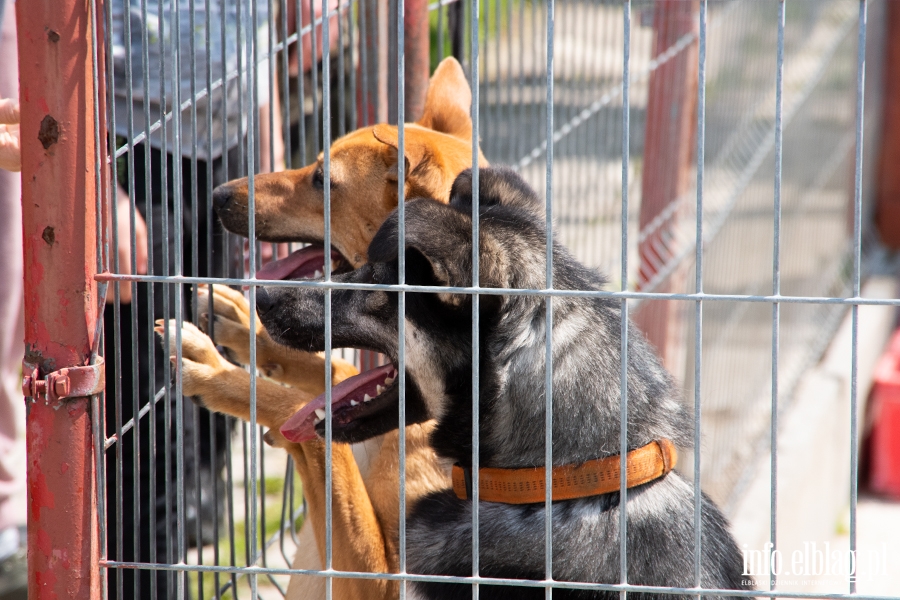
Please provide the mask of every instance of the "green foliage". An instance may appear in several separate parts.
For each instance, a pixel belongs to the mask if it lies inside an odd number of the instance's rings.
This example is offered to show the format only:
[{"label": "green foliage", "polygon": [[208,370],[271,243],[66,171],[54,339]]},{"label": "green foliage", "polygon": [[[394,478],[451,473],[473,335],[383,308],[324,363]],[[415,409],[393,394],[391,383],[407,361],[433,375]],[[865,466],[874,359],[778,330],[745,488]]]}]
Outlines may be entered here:
[{"label": "green foliage", "polygon": [[[495,39],[499,31],[504,31],[509,28],[513,5],[516,0],[484,0],[479,3],[479,15],[480,31],[479,38],[482,48],[488,39]],[[432,72],[443,57],[452,56],[452,50],[448,12],[449,5],[436,10],[431,11],[429,15],[430,29],[430,68]],[[463,16],[465,36],[464,41],[463,55],[466,61],[469,55],[471,40],[469,35],[471,22],[471,2],[460,1],[464,7]],[[442,36],[443,42],[443,51],[441,54],[439,41]],[[520,4],[528,0],[517,0]],[[441,28],[438,27],[440,20]]]},{"label": "green foliage", "polygon": [[[265,495],[265,519],[260,518],[256,530],[257,537],[256,546],[258,553],[267,539],[272,537],[281,528],[282,500],[285,481],[283,477],[269,476],[260,481],[260,492]],[[246,521],[238,521],[234,527],[234,548],[232,546],[227,527],[223,531],[220,527],[221,537],[218,544],[219,564],[230,564],[232,553],[235,558],[235,566],[246,566],[248,545],[248,527]],[[199,580],[197,575],[202,575],[202,599],[216,598],[216,590],[230,581],[230,574],[205,572],[201,574],[192,571],[188,576],[190,588],[193,592],[194,597],[200,597],[198,590]],[[302,486],[296,474],[293,478],[295,510],[301,506],[303,501]],[[203,548],[203,562],[210,565],[213,561],[213,553],[211,547]],[[243,505],[244,494],[241,489],[235,489],[234,500],[237,505]],[[247,589],[246,577],[239,579],[238,585],[242,590]],[[299,530],[303,523],[303,514],[294,523],[295,530]],[[222,600],[233,598],[233,594],[229,591],[221,596]],[[261,575],[259,579],[261,584],[267,579]],[[259,508],[257,514],[261,517]]]}]

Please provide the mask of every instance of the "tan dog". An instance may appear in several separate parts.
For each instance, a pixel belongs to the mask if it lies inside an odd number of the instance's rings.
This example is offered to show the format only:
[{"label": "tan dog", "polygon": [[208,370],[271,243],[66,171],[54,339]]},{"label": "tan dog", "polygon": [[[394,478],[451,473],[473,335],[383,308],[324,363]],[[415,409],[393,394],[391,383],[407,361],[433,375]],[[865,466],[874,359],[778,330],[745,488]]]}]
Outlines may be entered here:
[{"label": "tan dog", "polygon": [[[255,176],[255,238],[270,242],[299,241],[314,244],[259,271],[258,279],[317,278],[329,253],[335,270],[353,269],[366,262],[368,244],[386,217],[397,205],[398,132],[395,126],[378,125],[357,130],[333,142],[331,149],[331,253],[320,247],[324,237],[324,192],[323,157],[302,169]],[[399,515],[398,433],[394,431],[352,447],[333,444],[333,568],[340,571],[397,572],[399,567],[397,547]],[[274,343],[256,319],[257,367],[269,378],[292,386],[288,388],[262,378],[257,381],[257,422],[270,429],[265,436],[270,444],[285,448],[293,458],[302,482],[308,509],[293,569],[322,569],[325,562],[325,446],[320,439],[297,444],[286,441],[278,429],[305,404],[324,391],[325,357],[286,348]],[[447,58],[436,69],[427,92],[424,116],[415,124],[405,125],[405,198],[424,196],[447,202],[454,177],[472,164],[471,92],[459,63]],[[201,397],[204,405],[211,410],[250,420],[250,375],[221,357],[209,337],[187,322],[183,328],[183,388],[186,395]],[[224,286],[200,287],[200,309],[213,305],[215,338],[240,364],[249,364],[250,312],[243,295]],[[406,481],[407,507],[428,492],[449,487],[449,470],[438,462],[427,441],[431,424],[406,427]],[[215,209],[227,229],[248,237],[248,180],[242,178],[214,190]],[[382,580],[334,578],[334,598],[397,598],[399,584]],[[292,576],[287,599],[323,598],[326,579],[312,576]],[[341,359],[332,359],[332,386],[357,373],[356,368]],[[170,320],[170,355],[174,358],[175,322]],[[157,331],[162,333],[164,324],[158,321]],[[488,164],[479,154],[479,165]],[[208,330],[206,317],[200,323]]]}]

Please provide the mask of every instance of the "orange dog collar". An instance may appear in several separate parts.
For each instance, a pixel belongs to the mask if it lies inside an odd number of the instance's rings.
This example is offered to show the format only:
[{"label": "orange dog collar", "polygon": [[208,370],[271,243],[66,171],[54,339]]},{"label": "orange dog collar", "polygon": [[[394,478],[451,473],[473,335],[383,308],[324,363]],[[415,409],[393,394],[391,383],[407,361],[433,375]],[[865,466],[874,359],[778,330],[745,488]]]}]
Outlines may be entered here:
[{"label": "orange dog collar", "polygon": [[[589,461],[579,465],[566,465],[552,468],[552,500],[568,500],[620,491],[620,456],[616,455]],[[511,504],[541,503],[545,501],[545,467],[512,469],[494,468],[479,468],[479,484],[480,500],[484,501]],[[664,476],[676,466],[677,452],[671,441],[662,438],[628,453],[626,457],[627,487],[631,488]],[[458,498],[467,500],[471,495],[471,470],[455,464],[452,469],[452,486]]]}]

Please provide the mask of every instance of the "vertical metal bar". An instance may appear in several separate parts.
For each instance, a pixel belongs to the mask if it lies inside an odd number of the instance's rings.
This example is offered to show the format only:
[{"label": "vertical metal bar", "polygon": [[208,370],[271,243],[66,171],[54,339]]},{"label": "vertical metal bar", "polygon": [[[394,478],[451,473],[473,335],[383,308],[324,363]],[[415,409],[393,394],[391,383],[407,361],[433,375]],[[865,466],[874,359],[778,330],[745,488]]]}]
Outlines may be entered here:
[{"label": "vertical metal bar", "polygon": [[[297,62],[298,66],[297,79],[297,96],[299,119],[299,137],[300,165],[305,164],[308,159],[307,152],[305,114],[304,57],[302,27],[302,19],[301,0],[296,0],[295,21],[294,25],[298,35],[297,46]],[[315,62],[314,60],[310,63],[314,66]]]},{"label": "vertical metal bar", "polygon": [[[513,0],[506,1],[506,29],[507,33],[506,40],[507,51],[506,56],[507,62],[505,71],[506,85],[506,103],[507,107],[503,117],[510,125],[514,125],[513,118],[513,61],[514,49],[512,41],[513,13]],[[506,160],[511,163],[515,161],[514,150],[515,139],[519,136],[508,136],[506,147],[504,155]]]},{"label": "vertical metal bar", "polygon": [[[397,167],[397,195],[399,228],[398,241],[398,284],[405,285],[405,186],[406,170],[405,147],[406,92],[405,33],[405,0],[397,0],[396,28],[397,32],[397,62],[396,83],[398,142]],[[406,363],[405,326],[406,296],[401,290],[398,294],[398,375],[400,384],[399,391],[398,429],[399,511],[399,541],[398,548],[400,573],[407,573],[406,517],[406,387],[405,367]],[[407,582],[401,579],[399,593],[400,600],[407,598]]]},{"label": "vertical metal bar", "polygon": [[[627,300],[623,299],[621,303],[620,391],[620,484],[619,521],[620,583],[627,583],[627,451],[628,446],[627,429],[628,403],[627,369],[628,361],[628,309]],[[627,290],[628,280],[628,198],[630,143],[630,72],[631,0],[624,0],[623,23],[623,67],[622,98],[623,105],[622,128],[622,223],[621,290]],[[619,596],[624,600],[628,592],[622,591]]]},{"label": "vertical metal bar", "polygon": [[[778,24],[776,58],[776,76],[775,137],[774,194],[773,271],[773,296],[780,296],[780,253],[782,172],[783,158],[783,87],[785,16],[785,0],[779,0],[778,9]],[[772,553],[777,549],[777,446],[778,424],[778,393],[779,389],[778,368],[780,324],[780,305],[777,301],[772,303],[771,423],[770,434],[770,539]],[[769,589],[774,590],[777,576],[773,568],[773,561],[769,560]]]},{"label": "vertical metal bar", "polygon": [[[226,485],[226,512],[228,523],[229,545],[229,556],[230,564],[236,565],[236,554],[235,523],[234,518],[235,512],[234,489],[234,485]],[[234,480],[232,460],[225,460],[226,478],[227,483],[232,483]],[[236,599],[237,599],[237,574],[232,572],[230,576],[230,583]],[[225,440],[226,448],[226,456],[230,458],[232,455],[232,437],[227,435]],[[237,426],[243,428],[242,423]]]},{"label": "vertical metal bar", "polygon": [[[351,73],[349,80],[350,93],[349,93],[353,108],[349,113],[350,120],[349,127],[349,131],[355,131],[359,126],[358,122],[359,108],[357,96],[357,81],[354,54],[355,45],[353,21],[353,5],[351,1],[347,8],[347,35],[348,39],[347,46],[349,65],[348,69]],[[362,10],[357,2],[357,11]],[[342,70],[342,77],[345,76]]]},{"label": "vertical metal bar", "polygon": [[[244,560],[246,565],[253,565],[254,556],[251,552],[251,542],[255,537],[252,523],[247,523],[250,507],[253,502],[249,485],[246,485],[250,477],[249,453],[247,449],[249,445],[248,432],[250,425],[246,422],[240,422],[241,433],[242,451],[241,455],[244,480],[243,491],[245,511],[245,524],[244,539],[245,543],[244,554]],[[256,600],[253,588],[253,582],[249,581],[251,592],[251,599]]]},{"label": "vertical metal bar", "polygon": [[[207,153],[206,160],[205,221],[207,225],[206,254],[206,271],[209,276],[215,273],[214,260],[213,228],[214,220],[212,199],[213,177],[213,122],[214,100],[212,88],[212,41],[211,0],[204,0],[204,12],[206,17],[204,38],[205,52],[208,62],[205,69],[207,97],[206,102],[206,126],[207,134],[206,143]],[[218,417],[211,412],[206,415],[209,424],[210,438],[211,471],[215,477],[211,492],[216,513],[213,523],[212,537],[216,541],[212,549],[212,564],[218,566],[220,562],[220,545],[219,516],[218,512],[220,504],[218,480],[220,472],[216,421]],[[222,133],[223,156],[228,154],[228,135],[227,124]],[[207,315],[213,316],[213,294],[208,293]],[[213,590],[218,590],[220,586],[220,575],[217,571],[213,576]],[[198,577],[198,596],[203,598],[203,577],[201,573]],[[209,335],[215,340],[214,319],[210,318]],[[202,544],[198,544],[198,563],[203,564]],[[222,90],[223,98],[227,93],[228,81],[223,77]],[[224,461],[228,461],[231,455],[225,455]],[[202,532],[198,532],[198,540],[201,539]],[[232,275],[225,270],[223,274]],[[223,173],[227,174],[227,169],[223,169]],[[223,256],[223,260],[229,260]]]},{"label": "vertical metal bar", "polygon": [[[123,445],[121,404],[122,388],[121,379],[117,378],[111,391],[114,399],[113,419],[118,441],[115,448],[115,476],[117,482],[123,482]],[[117,281],[113,286],[113,330],[112,335],[113,367],[116,373],[121,373],[121,287]],[[116,556],[121,560],[123,556],[124,539],[123,526],[123,504],[124,486],[117,485],[115,491],[115,505],[114,510],[116,523],[115,546]],[[110,178],[108,186],[114,195],[110,198],[109,214],[111,223],[118,223],[118,189],[116,168],[111,168],[108,174]],[[118,251],[119,238],[117,227],[111,227],[111,240],[114,250],[110,261],[112,270],[120,272],[120,265]],[[116,148],[116,117],[114,108],[110,113],[108,135],[110,148]],[[116,591],[121,597],[124,587],[122,572],[117,570],[116,579]],[[111,106],[115,106],[115,82],[113,77],[109,86]],[[107,68],[109,73],[113,72],[113,64],[112,53],[107,53],[108,61]],[[107,16],[109,31],[113,28],[111,4]]]},{"label": "vertical metal bar", "polygon": [[[150,483],[147,493],[149,498],[156,498],[158,493],[156,482],[156,471],[159,467],[156,462],[157,446],[157,423],[156,402],[150,402],[148,434],[150,438],[148,464],[151,473],[148,478]],[[146,219],[147,233],[147,272],[153,273],[153,249],[154,221],[152,217],[153,197],[151,193],[152,177],[144,177],[144,213],[150,217]],[[141,27],[141,67],[143,75],[142,90],[150,91],[150,69],[149,65],[150,33],[146,27]],[[147,138],[144,143],[144,173],[150,173],[151,156],[150,149],[150,102],[143,102],[144,120],[144,133]],[[147,284],[147,331],[152,331],[154,323],[154,312],[155,286]],[[149,336],[147,354],[147,367],[149,373],[156,374],[156,340]],[[157,595],[158,573],[150,573],[150,597],[155,599]],[[147,384],[147,398],[154,398],[156,394],[156,378],[151,376]],[[157,509],[148,510],[149,531],[156,531]],[[147,23],[147,0],[141,0],[141,23]],[[151,543],[149,561],[153,563],[158,562],[156,543]],[[113,35],[110,30],[107,35]]]},{"label": "vertical metal bar", "polygon": [[[96,206],[91,195],[97,188],[95,154],[105,161],[106,151],[91,134],[99,125],[94,92],[93,33],[84,24],[92,23],[90,3],[73,0],[32,1],[17,5],[17,31],[34,33],[18,36],[20,86],[42,102],[21,102],[21,131],[39,133],[22,136],[22,181],[25,296],[25,370],[36,368],[41,376],[60,368],[87,364],[94,344],[98,289],[93,279],[97,256]],[[33,399],[27,415],[28,474],[28,597],[37,598],[50,596],[100,598],[101,586],[96,492],[97,486],[90,399],[72,398],[63,403],[66,409]],[[68,569],[58,568],[58,556],[68,556]],[[102,62],[96,65],[100,81],[104,76]],[[53,233],[54,244],[45,241]]]},{"label": "vertical metal bar", "polygon": [[338,85],[338,117],[337,121],[339,138],[345,135],[347,123],[345,117],[346,113],[345,100],[346,102],[345,81],[344,52],[343,35],[343,22],[342,15],[343,9],[340,1],[337,10],[337,46],[338,50],[337,57]]},{"label": "vertical metal bar", "polygon": [[[222,67],[221,76],[223,83],[221,105],[221,115],[223,138],[222,171],[226,176],[230,173],[228,143],[229,138],[228,105],[229,86],[228,77],[228,44],[227,9],[226,0],[213,0],[218,2],[220,13],[220,34],[219,41],[221,50],[220,59]],[[225,435],[225,453],[226,493],[225,498],[228,545],[229,550],[228,559],[232,565],[236,564],[236,537],[234,517],[235,505],[233,490],[234,478],[232,460],[232,435]],[[241,86],[240,63],[241,59],[240,38],[235,43],[238,68],[238,78],[235,84],[240,91]],[[236,136],[238,149],[242,146],[241,133],[241,116],[239,112]],[[231,573],[230,582],[235,598],[237,598],[237,574]],[[223,273],[231,274],[228,256],[223,256]],[[236,8],[237,23],[240,23],[240,10]],[[218,545],[216,545],[216,564],[219,564]],[[216,578],[216,590],[220,585]],[[212,304],[212,293],[209,300]],[[251,375],[251,386],[253,381]]]},{"label": "vertical metal bar", "polygon": [[[172,34],[173,43],[172,66],[173,77],[172,86],[173,103],[172,107],[174,140],[172,152],[174,207],[175,224],[174,233],[175,277],[183,275],[184,267],[184,207],[183,162],[181,98],[181,15],[180,0],[173,0],[171,6],[174,22]],[[184,418],[183,373],[180,367],[183,363],[183,341],[182,328],[184,316],[183,297],[183,287],[175,283],[174,310],[176,322],[176,362],[175,377],[176,491],[176,534],[177,546],[174,554],[176,563],[185,562],[186,542],[186,525],[185,470],[184,447],[185,443]],[[187,598],[186,572],[178,570],[175,575],[177,599]]]},{"label": "vertical metal bar", "polygon": [[[310,32],[311,46],[310,68],[311,80],[311,93],[313,108],[312,116],[313,136],[313,146],[317,155],[319,151],[319,108],[318,85],[318,75],[317,62],[319,57],[317,39],[315,19],[315,0],[309,0],[309,10],[311,22]],[[327,16],[327,10],[323,14],[323,19]],[[302,62],[300,70],[302,76]],[[323,32],[325,29],[323,20]],[[298,16],[300,12],[298,9]]]},{"label": "vertical metal bar", "polygon": [[[705,187],[706,95],[707,14],[708,10],[707,0],[701,0],[699,18],[698,80],[697,89],[697,176],[696,185],[697,189],[695,235],[695,292],[699,294],[703,291],[703,206]],[[694,434],[693,439],[694,453],[693,468],[694,492],[694,586],[699,588],[701,584],[702,522],[701,460],[702,366],[702,340],[703,304],[699,299],[695,304],[694,375]]]},{"label": "vertical metal bar", "polygon": [[[867,0],[859,0],[859,13],[856,105],[856,139],[854,185],[853,275],[852,280],[853,297],[858,298],[860,294],[861,262],[861,237],[862,195],[865,89],[865,65],[867,22]],[[853,304],[851,308],[851,361],[850,414],[851,465],[850,482],[850,520],[849,543],[851,556],[855,556],[857,549],[857,516],[859,451],[858,428],[858,304]],[[856,593],[856,577],[850,577],[849,593]]]},{"label": "vertical metal bar", "polygon": [[[130,273],[137,274],[136,229],[136,213],[134,176],[134,130],[132,65],[132,36],[130,15],[123,14],[123,33],[125,49],[126,113],[128,136],[128,150],[127,154],[129,213],[130,238],[128,242],[131,248]],[[140,427],[134,427],[132,433],[132,491],[131,522],[139,525],[141,521],[140,456]],[[124,483],[121,478],[123,467],[121,459],[124,441],[121,430],[121,418],[124,399],[121,393],[121,379],[116,377],[116,408],[118,441],[117,446],[117,493],[121,494]],[[131,401],[131,415],[136,419],[140,410],[138,353],[131,352],[131,371],[132,378]],[[130,287],[131,307],[130,327],[133,344],[138,339],[139,325],[137,317],[140,300],[137,293],[137,282],[125,283]],[[115,368],[117,373],[121,373],[121,357],[122,351],[120,346],[121,308],[117,302],[115,308]],[[132,532],[132,556],[135,561],[139,557],[141,527],[137,525]],[[132,592],[137,598],[140,594],[140,576],[134,576]],[[111,186],[114,211],[118,211],[116,188]],[[115,135],[115,115],[113,110],[110,134]],[[117,579],[119,587],[124,584],[121,571]],[[116,169],[112,167],[113,179],[117,179]],[[118,510],[125,508],[117,506],[117,517],[122,522]],[[117,531],[117,537],[120,541],[124,534]],[[118,256],[116,256],[116,271],[119,272]],[[124,560],[120,549],[119,560]],[[117,238],[118,232],[112,234]]]},{"label": "vertical metal bar", "polygon": [[[123,481],[123,438],[121,406],[122,388],[121,378],[116,378],[113,390],[107,390],[107,394],[112,392],[114,400],[113,418],[117,442],[115,448],[115,475],[117,484],[115,491],[115,546],[116,556],[120,561],[124,556],[123,505],[124,486],[117,483]],[[121,286],[117,281],[113,286],[113,329],[112,335],[113,367],[116,373],[121,373]],[[113,168],[109,171],[110,181],[108,186],[114,195],[110,197],[110,224],[118,224],[118,195],[117,170]],[[112,78],[109,86],[112,109],[110,113],[108,137],[110,148],[116,148],[115,80]],[[117,227],[110,227],[111,242],[114,250],[111,254],[110,265],[115,272],[121,271],[118,253],[119,236]],[[116,574],[116,593],[121,597],[124,592],[123,572],[119,570]],[[112,7],[110,3],[107,17],[109,31],[113,30]],[[108,55],[108,72],[113,73],[113,59],[111,51]]]},{"label": "vertical metal bar", "polygon": [[[164,526],[168,536],[173,518],[172,496],[173,484],[171,475],[172,471],[172,438],[171,431],[172,393],[171,386],[167,384],[163,410],[164,429],[163,468],[166,475],[163,487],[164,501]],[[161,234],[164,239],[169,239],[168,176],[169,178],[167,158],[168,130],[165,107],[160,107],[160,117],[163,125],[160,134],[160,149],[161,163],[160,167],[161,223]],[[159,24],[158,44],[160,57],[166,57],[167,30],[163,0],[157,0],[157,20]],[[170,244],[162,244],[162,275],[171,275]],[[171,309],[169,286],[164,284],[162,290],[163,318],[167,320],[171,317]],[[159,64],[160,98],[166,98],[166,61],[161,59]],[[173,376],[173,366],[170,361],[163,361],[165,381],[170,382]],[[170,563],[174,561],[173,546],[170,538],[165,546],[166,550],[165,561]],[[175,573],[164,573],[167,591],[172,589]],[[168,328],[164,332],[164,347],[169,347],[170,335]],[[151,556],[156,555],[156,551],[151,544]],[[157,555],[157,561],[162,558]]]},{"label": "vertical metal bar", "polygon": [[437,22],[436,26],[437,34],[437,46],[438,60],[441,61],[444,57],[444,31],[445,27],[444,20],[444,3],[439,1],[437,9]]},{"label": "vertical metal bar", "polygon": [[[257,75],[257,5],[252,1],[249,5],[249,22],[244,32],[244,36],[247,68],[246,76],[239,75],[240,87],[246,82],[249,104],[247,112],[247,134],[248,216],[248,229],[250,233],[249,254],[249,278],[255,278],[257,263],[257,242],[255,232],[255,175],[258,169],[256,152],[257,122],[259,113]],[[256,303],[257,285],[250,284],[249,291],[250,317],[249,321],[250,341],[250,385],[249,459],[248,514],[249,523],[247,540],[248,556],[254,560],[258,553],[257,542],[258,507],[257,503],[258,489],[257,469],[258,451],[257,420],[257,372],[255,366],[257,361],[256,328]],[[251,572],[248,576],[251,598],[255,600],[258,596],[258,576]],[[238,27],[238,34],[240,40],[242,27]]]},{"label": "vertical metal bar", "polygon": [[[275,125],[276,109],[280,111],[281,104],[276,92],[276,63],[274,50],[276,30],[274,20],[275,11],[274,0],[267,0],[267,18],[268,46],[267,50],[268,64],[268,71],[269,141],[269,159],[268,172],[276,172],[275,133]],[[277,246],[272,247],[274,259],[278,259]],[[287,147],[283,151],[287,153]],[[285,50],[285,59],[287,54]]]},{"label": "vertical metal bar", "polygon": [[[194,435],[192,435],[193,470],[194,496],[193,500],[195,504],[196,516],[194,527],[194,534],[197,541],[197,564],[203,564],[202,524],[201,511],[201,493],[200,464],[201,448],[199,436],[200,422],[199,407],[194,404],[188,408]],[[197,598],[204,598],[203,587],[203,576],[197,576]],[[191,286],[195,296],[194,306],[196,307],[196,286]],[[139,598],[139,591],[134,596]],[[196,137],[196,128],[193,133]]]},{"label": "vertical metal bar", "polygon": [[[280,9],[281,41],[283,45],[282,56],[282,72],[280,96],[282,103],[282,111],[283,119],[282,124],[285,153],[285,169],[293,169],[291,125],[291,100],[289,46],[288,41],[288,0],[280,0]],[[297,97],[300,119],[302,121],[302,97]],[[302,46],[302,38],[298,28],[296,47]],[[302,64],[298,62],[298,78],[302,78],[303,73]]]},{"label": "vertical metal bar", "polygon": [[284,528],[287,527],[292,532],[294,528],[293,493],[293,481],[294,465],[293,458],[289,455],[286,464],[284,478],[284,486],[282,496],[281,523],[282,530],[279,539],[279,548],[282,556],[287,564],[291,565],[291,559],[288,554],[285,545],[286,537],[284,533]]},{"label": "vertical metal bar", "polygon": [[[331,262],[329,258],[331,245],[331,193],[330,155],[331,135],[330,45],[330,20],[328,16],[328,0],[322,0],[322,46],[323,50],[322,63],[322,110],[323,122],[322,127],[324,186],[324,244],[325,250],[324,281],[331,282]],[[324,312],[325,328],[325,403],[327,407],[325,425],[325,524],[326,535],[324,568],[330,572],[333,568],[333,500],[333,468],[332,443],[333,427],[332,404],[332,329],[331,325],[332,289],[326,289]],[[326,599],[331,600],[333,592],[333,578],[329,574],[326,578]],[[315,53],[315,38],[313,36],[313,48]],[[314,22],[315,12],[310,10]]]},{"label": "vertical metal bar", "polygon": [[[189,40],[190,72],[190,136],[191,140],[190,159],[191,170],[190,177],[191,183],[190,187],[191,213],[192,223],[197,225],[199,216],[197,176],[198,143],[197,134],[197,84],[196,80],[197,58],[195,43],[196,31],[196,0],[189,0],[188,4],[189,12],[189,23],[191,34]],[[191,241],[191,267],[190,276],[199,276],[199,235],[190,235]],[[197,285],[191,285],[191,292],[192,322],[198,323],[199,309],[197,299]],[[195,456],[195,469],[199,474],[198,463]],[[197,486],[197,500],[199,507],[199,486]],[[191,412],[195,412],[192,407]]]},{"label": "vertical metal bar", "polygon": [[359,0],[358,7],[359,39],[359,65],[358,76],[360,80],[360,96],[357,107],[357,121],[359,126],[364,126],[370,124],[370,115],[374,114],[373,100],[370,95],[369,72],[369,48],[373,45],[374,29],[367,28],[367,21],[368,5],[372,0]]},{"label": "vertical metal bar", "polygon": [[[480,287],[480,237],[479,206],[480,202],[479,189],[479,136],[480,124],[479,101],[480,92],[479,71],[479,30],[480,0],[471,0],[471,17],[470,50],[471,55],[470,76],[472,91],[471,119],[472,125],[472,286],[476,288]],[[479,474],[480,422],[479,410],[480,394],[480,297],[476,292],[472,298],[472,482],[472,577],[480,576],[480,529],[479,525],[480,505],[480,478]],[[457,2],[459,11],[457,21],[460,39],[463,30],[462,15],[462,2]],[[472,599],[478,600],[480,592],[479,585],[475,582],[472,586]],[[454,55],[456,55],[456,32],[454,32]]]},{"label": "vertical metal bar", "polygon": [[[199,221],[198,161],[198,137],[197,88],[196,73],[197,69],[196,38],[196,0],[188,0],[190,34],[188,49],[190,60],[190,79],[189,83],[190,97],[190,181],[191,223],[196,227]],[[193,501],[195,505],[197,517],[195,522],[194,533],[198,541],[198,560],[202,565],[202,545],[199,541],[202,537],[202,520],[200,516],[201,499],[199,417],[199,408],[192,402],[188,407],[188,416],[192,421],[191,426],[193,430],[191,454],[188,459],[192,464],[194,492]],[[199,276],[199,235],[190,231],[191,249],[190,275]],[[199,313],[197,285],[190,285],[191,322],[199,323]],[[203,598],[202,584],[203,577],[197,577],[198,597]],[[179,80],[181,66],[179,63]]]},{"label": "vertical metal bar", "polygon": [[[552,582],[553,536],[552,520],[553,454],[552,440],[553,424],[553,297],[549,295],[544,297],[545,307],[545,447],[545,513],[544,517],[545,535],[545,579]],[[546,120],[545,125],[546,147],[546,241],[546,269],[545,273],[547,289],[553,289],[553,160],[554,142],[553,138],[554,122],[554,46],[555,0],[549,0],[547,4],[546,97]],[[549,584],[545,589],[545,598],[552,599],[553,589]]]},{"label": "vertical metal bar", "polygon": [[[96,244],[95,272],[104,271],[106,254],[104,246],[107,241],[103,233],[103,204],[112,197],[109,186],[104,184],[104,172],[103,134],[109,115],[103,113],[101,106],[109,111],[112,104],[100,91],[109,92],[108,88],[100,78],[101,68],[109,43],[109,29],[101,41],[98,35],[98,13],[103,13],[103,2],[90,1],[91,56],[93,115],[95,125],[93,157],[94,165],[94,192],[96,196],[94,206],[94,221]],[[98,556],[102,559],[108,559],[106,511],[106,484],[104,443],[106,431],[101,405],[105,403],[105,393],[91,397],[91,414],[95,476],[97,483],[97,518],[99,535],[98,542]],[[106,352],[101,346],[104,334],[99,328],[103,326],[102,313],[104,309],[107,284],[98,284],[96,301],[97,313],[91,356],[92,362]],[[108,571],[100,575],[101,598],[106,599]]]}]

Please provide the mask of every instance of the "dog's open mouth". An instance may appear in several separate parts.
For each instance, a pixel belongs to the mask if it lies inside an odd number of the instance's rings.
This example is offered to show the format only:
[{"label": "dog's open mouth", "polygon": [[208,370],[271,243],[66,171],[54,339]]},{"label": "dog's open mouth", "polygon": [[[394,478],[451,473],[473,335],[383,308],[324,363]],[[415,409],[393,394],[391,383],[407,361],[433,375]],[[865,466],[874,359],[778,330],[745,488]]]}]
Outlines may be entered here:
[{"label": "dog's open mouth", "polygon": [[[378,411],[395,399],[396,380],[398,372],[394,364],[388,364],[359,374],[343,381],[332,388],[332,424],[338,426],[346,425],[359,418]],[[318,428],[324,433],[324,422],[326,415],[325,395],[321,394],[298,411],[282,425],[280,432],[290,441],[298,443],[309,441],[316,438]]]},{"label": "dog's open mouth", "polygon": [[[263,266],[256,274],[257,279],[271,280],[317,279],[322,276],[325,268],[326,255],[324,245],[317,243],[313,243],[292,253],[284,258],[270,262]],[[332,273],[339,273],[352,269],[351,265],[336,249],[332,248],[330,255]]]}]

